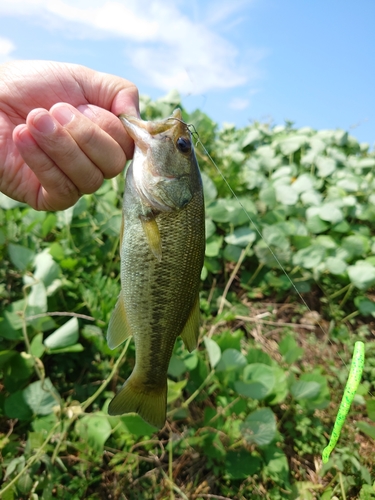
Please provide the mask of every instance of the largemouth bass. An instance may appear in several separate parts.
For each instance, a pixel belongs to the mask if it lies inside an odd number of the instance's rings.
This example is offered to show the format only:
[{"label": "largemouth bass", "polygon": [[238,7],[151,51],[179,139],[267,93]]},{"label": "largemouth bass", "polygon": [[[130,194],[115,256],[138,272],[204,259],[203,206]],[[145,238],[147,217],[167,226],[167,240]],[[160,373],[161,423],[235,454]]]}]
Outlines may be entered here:
[{"label": "largemouth bass", "polygon": [[156,122],[148,122],[131,116],[119,116],[127,132],[134,139],[135,147],[133,160],[127,171],[123,207],[123,230],[121,246],[121,292],[109,323],[107,338],[109,346],[112,350],[133,334],[136,350],[136,361],[133,371],[109,406],[109,415],[118,415],[129,412],[137,412],[145,421],[160,429],[166,421],[167,389],[167,370],[176,339],[180,334],[189,352],[196,348],[199,332],[199,288],[205,248],[204,204],[202,183],[189,129],[182,119],[180,110],[176,110],[170,118]]}]

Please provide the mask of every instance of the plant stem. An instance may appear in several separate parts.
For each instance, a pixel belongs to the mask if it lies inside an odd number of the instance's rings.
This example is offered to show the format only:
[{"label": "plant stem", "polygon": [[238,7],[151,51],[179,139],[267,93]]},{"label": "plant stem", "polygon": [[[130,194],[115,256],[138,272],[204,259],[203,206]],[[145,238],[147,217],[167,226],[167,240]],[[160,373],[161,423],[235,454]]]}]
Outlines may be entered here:
[{"label": "plant stem", "polygon": [[261,263],[260,262],[258,266],[254,273],[251,277],[246,284],[248,286],[252,283],[262,269],[264,265]]},{"label": "plant stem", "polygon": [[[96,399],[107,386],[113,377],[126,353],[131,339],[129,337],[125,343],[124,347],[119,357],[116,361],[109,376],[102,383],[94,394],[81,404],[81,409],[83,413]],[[78,412],[73,414],[73,415],[65,424],[64,430],[62,431],[57,445],[54,450],[51,461],[54,462],[57,456],[60,447],[69,429],[81,413]]]},{"label": "plant stem", "polygon": [[[198,388],[187,400],[182,403],[180,408],[187,408],[192,401],[198,396],[200,392],[207,384],[211,379],[215,373],[215,372],[214,368],[207,376],[200,386]],[[172,416],[179,408],[176,408],[168,412],[168,416]]]},{"label": "plant stem", "polygon": [[232,272],[223,292],[220,302],[219,308],[218,310],[218,314],[219,316],[222,312],[224,308],[226,297],[230,287],[235,278],[244,259],[246,255],[249,245],[244,249],[242,250],[239,258],[237,263]]},{"label": "plant stem", "polygon": [[350,320],[351,319],[359,315],[361,313],[358,310],[356,311],[354,311],[341,320],[342,324],[343,323]]},{"label": "plant stem", "polygon": [[[161,472],[168,483],[172,488],[172,490],[176,491],[180,496],[183,500],[189,500],[188,498],[176,484],[172,482],[172,484],[170,484],[170,480],[169,478],[163,469],[159,469],[161,470]],[[174,496],[173,497],[174,499]]]},{"label": "plant stem", "polygon": [[328,299],[331,300],[341,295],[348,290],[349,287],[350,289],[351,284],[349,284],[339,290],[328,296]]},{"label": "plant stem", "polygon": [[170,500],[174,500],[174,496],[173,485],[174,484],[173,479],[173,454],[172,435],[172,431],[170,428],[169,442],[169,446],[168,465],[169,482],[170,490]]},{"label": "plant stem", "polygon": [[340,304],[339,306],[340,310],[346,302],[350,296],[353,290],[354,286],[351,284],[350,284],[347,291]]},{"label": "plant stem", "polygon": [[14,485],[29,468],[39,459],[42,454],[43,456],[45,446],[46,446],[60,423],[61,422],[57,422],[50,431],[47,437],[41,446],[32,457],[31,457],[26,461],[25,465],[21,471],[6,485],[4,487],[0,492],[0,498],[3,498],[3,494]]},{"label": "plant stem", "polygon": [[344,487],[343,480],[343,476],[341,472],[339,472],[340,487],[341,489],[342,496],[342,500],[346,500],[345,488]]},{"label": "plant stem", "polygon": [[97,319],[96,318],[83,314],[71,312],[48,312],[39,314],[29,316],[25,318],[26,321],[30,321],[41,318],[51,316],[66,316],[79,318],[84,319],[91,321],[95,321]]}]

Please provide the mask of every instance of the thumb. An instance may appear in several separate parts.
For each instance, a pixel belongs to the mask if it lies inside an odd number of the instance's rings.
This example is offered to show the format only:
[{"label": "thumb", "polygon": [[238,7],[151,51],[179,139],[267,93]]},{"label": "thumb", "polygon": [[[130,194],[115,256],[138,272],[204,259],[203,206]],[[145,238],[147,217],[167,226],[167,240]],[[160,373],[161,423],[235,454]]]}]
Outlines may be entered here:
[{"label": "thumb", "polygon": [[110,111],[117,116],[123,113],[135,116],[139,116],[139,95],[137,87],[130,81],[117,76],[92,70],[87,67],[85,72],[79,71],[74,75],[77,82],[80,86],[88,102],[95,105]]}]

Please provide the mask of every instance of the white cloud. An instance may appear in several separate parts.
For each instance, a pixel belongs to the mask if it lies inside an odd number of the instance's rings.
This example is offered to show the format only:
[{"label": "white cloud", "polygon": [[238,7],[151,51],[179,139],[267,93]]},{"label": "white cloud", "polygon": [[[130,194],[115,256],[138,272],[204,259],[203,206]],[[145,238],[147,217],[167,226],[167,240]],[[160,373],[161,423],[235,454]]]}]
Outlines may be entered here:
[{"label": "white cloud", "polygon": [[[240,51],[223,36],[219,34],[218,23],[222,21],[224,27],[228,14],[237,14],[246,2],[242,0],[234,0],[230,7],[222,1],[215,10],[214,23],[209,24],[194,20],[186,14],[186,3],[179,0],[164,1],[159,0],[13,0],[10,2],[0,2],[0,13],[31,16],[40,20],[47,19],[53,28],[63,29],[71,37],[94,39],[108,37],[124,39],[127,43],[123,53],[148,84],[165,91],[176,88],[183,93],[199,93],[241,86],[259,76],[258,62],[263,56],[262,51],[255,51],[249,56],[249,51]],[[207,17],[202,15],[198,19]]]},{"label": "white cloud", "polygon": [[0,63],[3,63],[10,59],[10,53],[14,51],[16,47],[12,41],[6,38],[2,37],[0,37]]},{"label": "white cloud", "polygon": [[250,100],[246,98],[233,98],[229,103],[229,108],[236,110],[243,110],[250,106]]}]

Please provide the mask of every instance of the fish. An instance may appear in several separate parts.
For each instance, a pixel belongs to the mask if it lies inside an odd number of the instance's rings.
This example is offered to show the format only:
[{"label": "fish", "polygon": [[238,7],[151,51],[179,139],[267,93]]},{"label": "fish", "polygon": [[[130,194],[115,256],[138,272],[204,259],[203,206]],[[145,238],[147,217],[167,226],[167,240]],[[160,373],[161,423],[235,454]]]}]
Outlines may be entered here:
[{"label": "fish", "polygon": [[199,336],[200,316],[199,300],[200,278],[205,252],[205,217],[202,181],[189,127],[182,121],[181,109],[176,109],[169,118],[158,121],[144,121],[134,116],[120,115],[122,123],[135,144],[133,160],[126,172],[123,205],[123,225],[121,239],[121,291],[110,319],[107,334],[107,345],[113,350],[132,335],[135,343],[135,365],[129,377],[110,403],[108,409],[109,415],[120,415],[131,412],[137,413],[152,426],[161,428],[165,425],[167,404],[167,372],[176,339],[179,335],[190,352],[196,348]]}]

